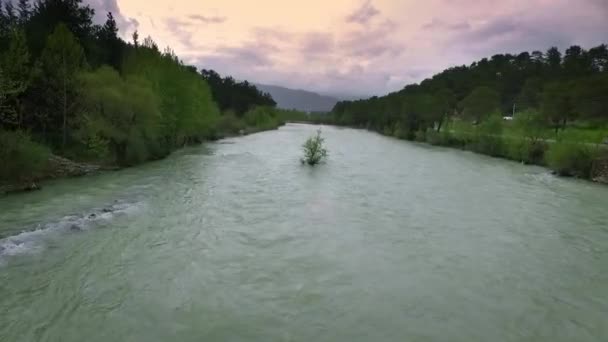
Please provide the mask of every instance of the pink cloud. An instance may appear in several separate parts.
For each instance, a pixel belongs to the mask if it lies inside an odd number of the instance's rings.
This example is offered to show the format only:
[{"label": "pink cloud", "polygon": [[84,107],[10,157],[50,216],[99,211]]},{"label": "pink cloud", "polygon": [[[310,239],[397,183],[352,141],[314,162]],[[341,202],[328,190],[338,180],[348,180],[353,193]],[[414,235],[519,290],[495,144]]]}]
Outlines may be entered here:
[{"label": "pink cloud", "polygon": [[[464,64],[498,53],[518,53],[522,51],[543,50],[555,45],[563,50],[570,45],[577,44],[587,48],[606,42],[608,29],[608,0],[577,0],[573,6],[573,0],[503,0],[499,2],[484,0],[430,0],[420,1],[388,0],[353,0],[350,6],[332,4],[333,8],[341,6],[338,12],[334,11],[329,24],[322,20],[327,15],[329,3],[319,0],[310,0],[306,6],[319,7],[315,15],[304,22],[311,22],[309,27],[291,25],[292,20],[283,13],[274,13],[255,23],[243,23],[243,18],[258,18],[256,13],[238,13],[240,7],[231,7],[218,0],[216,11],[196,10],[197,1],[190,2],[193,10],[180,16],[138,15],[121,13],[115,0],[87,0],[99,9],[116,11],[115,16],[121,18],[123,26],[128,26],[132,17],[146,23],[153,20],[166,25],[148,25],[149,29],[157,32],[139,32],[161,36],[163,42],[175,47],[178,54],[193,63],[241,79],[320,91],[381,95],[399,89],[408,83],[417,82],[448,67]],[[260,0],[260,11],[268,11],[264,4],[274,0]]]}]

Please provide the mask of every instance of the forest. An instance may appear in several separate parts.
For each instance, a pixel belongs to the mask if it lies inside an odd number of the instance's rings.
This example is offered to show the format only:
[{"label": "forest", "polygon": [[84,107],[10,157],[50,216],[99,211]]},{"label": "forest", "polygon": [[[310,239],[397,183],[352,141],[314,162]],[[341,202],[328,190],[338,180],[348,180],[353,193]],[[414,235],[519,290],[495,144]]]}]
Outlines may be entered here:
[{"label": "forest", "polygon": [[229,135],[276,128],[288,120],[336,124],[370,129],[395,137],[463,148],[527,163],[548,165],[561,174],[592,178],[594,169],[605,154],[607,148],[600,146],[608,138],[608,50],[606,44],[587,49],[573,45],[563,53],[554,47],[544,52],[538,51],[496,55],[465,66],[452,67],[428,79],[385,96],[337,103],[329,115],[313,115],[277,109],[273,98],[249,83],[183,63],[169,47],[161,50],[151,37],[141,39],[136,31],[128,42],[119,37],[116,21],[110,12],[103,26],[93,23],[94,10],[79,0],[50,0],[13,2],[0,0],[0,161],[0,183],[44,178],[50,155],[101,165],[128,166],[163,157],[179,147]]},{"label": "forest", "polygon": [[0,127],[0,182],[35,179],[45,176],[49,156],[56,155],[79,161],[106,165],[127,166],[162,157],[182,146],[228,135],[277,128],[288,116],[300,114],[276,109],[272,98],[246,82],[238,82],[230,77],[222,77],[213,70],[201,70],[183,63],[170,48],[160,49],[150,36],[141,40],[136,31],[129,43],[119,38],[117,23],[110,12],[103,26],[93,23],[94,10],[79,0],[41,0],[32,5],[28,0],[20,0],[16,6],[10,1],[0,1]]},{"label": "forest", "polygon": [[329,117],[317,121],[335,124],[366,128],[403,139],[424,141],[439,145],[454,146],[523,162],[551,166],[558,174],[592,178],[594,169],[605,158],[608,135],[608,50],[605,44],[586,50],[578,46],[570,46],[564,54],[554,46],[545,52],[537,51],[516,54],[501,54],[480,60],[469,65],[450,68],[418,84],[407,85],[401,90],[384,96],[355,101],[338,102]]}]

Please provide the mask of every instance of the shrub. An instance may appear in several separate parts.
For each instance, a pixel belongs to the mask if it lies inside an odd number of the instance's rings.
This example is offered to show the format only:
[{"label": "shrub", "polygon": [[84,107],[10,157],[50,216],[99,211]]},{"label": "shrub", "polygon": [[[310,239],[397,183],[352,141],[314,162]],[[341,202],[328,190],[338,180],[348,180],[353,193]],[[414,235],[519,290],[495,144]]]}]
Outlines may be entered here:
[{"label": "shrub", "polygon": [[546,124],[544,119],[541,114],[537,111],[533,109],[528,109],[519,113],[518,112],[514,118],[513,125],[514,134],[515,133],[527,139],[535,141],[545,138],[546,128]]},{"label": "shrub", "polygon": [[108,157],[109,153],[109,141],[97,134],[93,134],[86,138],[86,144],[88,153],[98,160],[104,160]]},{"label": "shrub", "polygon": [[127,139],[126,146],[124,164],[130,166],[136,165],[145,161],[149,158],[149,154],[147,146],[144,140],[139,133],[136,131],[131,133]]},{"label": "shrub", "polygon": [[433,145],[440,146],[453,146],[457,144],[453,143],[454,139],[455,140],[450,133],[446,131],[438,132],[434,130],[430,130],[426,132],[426,141],[431,144]]},{"label": "shrub", "polygon": [[589,178],[590,176],[594,161],[598,155],[597,149],[587,145],[574,143],[558,142],[550,146],[545,155],[545,160],[548,166],[559,175],[566,176],[573,176],[583,178]]},{"label": "shrub", "polygon": [[4,181],[13,181],[28,180],[39,177],[45,169],[47,165],[50,152],[47,148],[32,141],[29,136],[22,132],[11,132],[0,130],[0,168],[0,184]]},{"label": "shrub", "polygon": [[303,164],[305,163],[312,166],[320,163],[327,158],[328,153],[326,149],[323,145],[324,139],[321,135],[321,130],[319,129],[315,135],[308,138],[303,146],[304,156],[301,160]]},{"label": "shrub", "polygon": [[418,131],[416,131],[414,136],[414,140],[420,142],[425,142],[426,140],[426,131],[422,130]]},{"label": "shrub", "polygon": [[273,129],[281,125],[281,120],[277,119],[277,114],[273,108],[269,107],[257,107],[247,112],[244,116],[244,120],[247,126],[254,128],[257,130],[264,130]]},{"label": "shrub", "polygon": [[390,125],[388,126],[384,126],[383,131],[382,129],[382,134],[386,136],[392,136],[393,134],[393,130],[391,126]]},{"label": "shrub", "polygon": [[502,133],[502,118],[498,115],[493,115],[480,125],[476,136],[476,140],[471,146],[474,151],[496,157],[504,156]]},{"label": "shrub", "polygon": [[399,122],[397,122],[394,127],[392,134],[395,138],[401,139],[405,139],[407,138],[407,134],[406,130],[403,129],[401,123]]},{"label": "shrub", "polygon": [[545,142],[539,140],[535,141],[522,138],[504,138],[504,148],[505,156],[510,159],[528,164],[535,164],[542,165],[544,162],[544,156],[547,146]]},{"label": "shrub", "polygon": [[195,139],[204,127],[204,123],[193,120],[188,120],[184,117],[182,121],[162,116],[160,106],[150,83],[136,77],[123,78],[114,70],[108,67],[102,67],[93,72],[85,73],[80,76],[83,88],[81,102],[86,114],[83,117],[77,137],[85,147],[83,157],[96,160],[110,159],[121,165],[135,165],[159,153],[158,143],[164,138],[168,147],[181,146],[191,139]]},{"label": "shrub", "polygon": [[246,127],[245,123],[236,116],[234,112],[229,110],[223,113],[220,118],[218,125],[218,130],[220,135],[225,134],[233,134],[245,129]]},{"label": "shrub", "polygon": [[435,131],[436,130],[429,130],[426,134],[426,142],[430,143],[432,145],[444,145],[443,142],[443,134]]}]

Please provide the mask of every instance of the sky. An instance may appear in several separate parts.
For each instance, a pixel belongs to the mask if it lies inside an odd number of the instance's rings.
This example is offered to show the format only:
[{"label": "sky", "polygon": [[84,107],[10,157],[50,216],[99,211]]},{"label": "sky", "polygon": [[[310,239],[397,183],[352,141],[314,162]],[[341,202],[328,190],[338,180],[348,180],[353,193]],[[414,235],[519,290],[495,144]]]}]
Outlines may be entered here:
[{"label": "sky", "polygon": [[103,21],[106,11],[113,11],[123,36],[127,41],[137,29],[141,40],[149,34],[160,47],[170,46],[185,63],[216,71],[223,75],[231,75],[237,79],[343,96],[383,95],[420,81],[451,66],[462,65],[498,53],[518,53],[524,51],[545,50],[554,45],[562,49],[575,44],[588,48],[608,41],[608,0],[304,0],[84,0],[96,10],[97,21]]}]

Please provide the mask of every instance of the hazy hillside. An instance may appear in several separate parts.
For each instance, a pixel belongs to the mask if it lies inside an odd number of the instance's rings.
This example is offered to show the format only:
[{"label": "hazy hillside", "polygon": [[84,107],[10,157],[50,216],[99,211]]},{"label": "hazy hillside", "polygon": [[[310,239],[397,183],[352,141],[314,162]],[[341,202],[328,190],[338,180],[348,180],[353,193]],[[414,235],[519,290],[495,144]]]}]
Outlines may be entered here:
[{"label": "hazy hillside", "polygon": [[319,112],[329,112],[339,100],[332,97],[320,95],[316,93],[308,91],[291,89],[278,86],[256,84],[256,87],[260,90],[271,94],[272,98],[276,101],[279,108],[290,109],[295,109],[304,111]]}]

